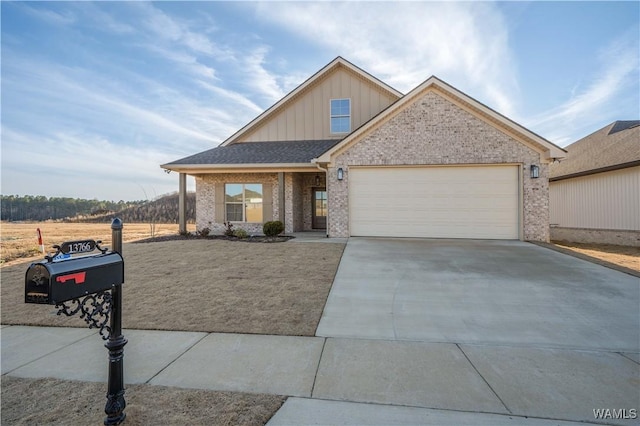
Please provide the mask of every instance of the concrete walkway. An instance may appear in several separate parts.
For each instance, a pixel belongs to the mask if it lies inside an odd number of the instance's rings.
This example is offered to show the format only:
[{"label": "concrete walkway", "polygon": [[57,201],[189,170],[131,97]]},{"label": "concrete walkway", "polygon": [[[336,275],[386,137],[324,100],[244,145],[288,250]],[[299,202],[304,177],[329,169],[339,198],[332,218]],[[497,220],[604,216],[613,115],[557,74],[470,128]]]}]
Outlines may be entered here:
[{"label": "concrete walkway", "polygon": [[287,242],[292,243],[332,243],[336,243],[343,244],[347,242],[348,238],[328,238],[325,231],[304,231],[302,232],[295,232],[287,235],[294,237]]},{"label": "concrete walkway", "polygon": [[[124,335],[130,341],[125,348],[125,383],[284,395],[291,396],[268,425],[341,424],[413,424],[557,425],[596,421],[593,414],[595,408],[638,409],[640,360],[638,353],[624,353],[442,343],[332,338],[125,330]],[[2,375],[30,378],[49,377],[72,380],[107,382],[107,353],[99,334],[83,328],[60,328],[3,326],[0,332],[2,343]],[[637,420],[606,420],[600,421],[607,424],[637,424]]]},{"label": "concrete walkway", "polygon": [[[125,330],[125,383],[283,395],[290,396],[268,425],[563,425],[591,423],[637,425],[640,412],[640,332],[639,279],[536,246],[519,242],[466,242],[354,239],[349,240],[316,337]],[[49,377],[72,380],[107,382],[108,355],[97,332],[83,328],[1,326],[1,375],[32,378]],[[609,409],[607,418],[595,419],[596,409]]]}]

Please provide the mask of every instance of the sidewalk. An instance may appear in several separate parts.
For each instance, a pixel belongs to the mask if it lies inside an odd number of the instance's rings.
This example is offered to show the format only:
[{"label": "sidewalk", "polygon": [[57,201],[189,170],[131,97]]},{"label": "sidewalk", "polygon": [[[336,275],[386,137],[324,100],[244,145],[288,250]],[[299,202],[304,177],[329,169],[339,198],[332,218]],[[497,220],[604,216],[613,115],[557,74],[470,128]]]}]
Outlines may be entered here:
[{"label": "sidewalk", "polygon": [[[290,397],[268,424],[403,424],[568,425],[594,421],[594,408],[627,409],[638,408],[638,389],[639,355],[613,352],[380,340],[133,330],[123,330],[129,342],[125,347],[125,382],[215,390],[285,395]],[[1,326],[2,375],[33,378],[48,377],[71,380],[106,382],[108,357],[101,338],[95,331],[81,328]],[[600,422],[608,424],[637,424],[637,420],[606,419]]]}]

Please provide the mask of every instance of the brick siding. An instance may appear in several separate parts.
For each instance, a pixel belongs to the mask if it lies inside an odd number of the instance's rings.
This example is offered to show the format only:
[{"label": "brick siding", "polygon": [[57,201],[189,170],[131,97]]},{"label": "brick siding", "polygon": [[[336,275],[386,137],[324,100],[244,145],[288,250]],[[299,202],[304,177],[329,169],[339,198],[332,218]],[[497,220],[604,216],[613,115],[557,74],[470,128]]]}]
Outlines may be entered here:
[{"label": "brick siding", "polygon": [[[196,184],[196,229],[200,230],[204,228],[209,228],[212,234],[224,234],[225,227],[223,223],[217,223],[215,219],[216,196],[219,196],[224,198],[225,194],[216,194],[215,187],[217,183],[259,183],[263,184],[268,183],[272,185],[273,201],[273,216],[275,221],[279,216],[279,205],[278,180],[277,173],[245,173],[247,174],[238,173],[230,174],[210,174],[197,176],[195,180]],[[243,229],[251,235],[258,235],[263,233],[263,223],[239,223],[235,225],[234,229]]]},{"label": "brick siding", "polygon": [[608,244],[625,246],[640,247],[640,231],[628,230],[618,230],[596,229],[578,228],[550,227],[550,236],[552,241],[560,241],[582,243]]},{"label": "brick siding", "polygon": [[[209,174],[196,177],[196,229],[209,228],[212,234],[222,234],[225,229],[224,223],[216,222],[216,193],[215,188],[217,183],[259,183],[272,185],[273,220],[279,220],[280,215],[279,206],[278,173],[226,173],[224,174]],[[316,175],[320,176],[320,186],[324,186],[325,182],[324,172],[314,173],[285,173],[284,179],[285,195],[285,213],[284,217],[285,233],[312,230],[312,225],[312,188],[315,184]],[[263,223],[236,223],[235,229],[241,228],[253,235],[262,234]],[[224,193],[219,195],[224,198]]]},{"label": "brick siding", "polygon": [[[539,153],[469,113],[433,91],[427,91],[385,123],[373,130],[354,145],[337,157],[329,171],[328,205],[329,209],[329,237],[349,237],[348,179],[350,166],[431,165],[488,164],[515,163],[521,164],[523,200],[523,239],[528,240],[549,242],[548,164],[541,162]],[[530,179],[529,167],[532,163],[540,167],[540,178]],[[337,181],[337,168],[344,168],[344,181]]]}]

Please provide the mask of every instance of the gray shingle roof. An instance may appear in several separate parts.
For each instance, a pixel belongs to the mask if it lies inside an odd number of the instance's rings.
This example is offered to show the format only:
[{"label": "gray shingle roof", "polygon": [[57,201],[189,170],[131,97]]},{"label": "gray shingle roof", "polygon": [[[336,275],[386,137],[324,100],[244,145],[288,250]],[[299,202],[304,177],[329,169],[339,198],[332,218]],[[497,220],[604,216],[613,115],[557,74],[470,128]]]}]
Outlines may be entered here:
[{"label": "gray shingle roof", "polygon": [[325,140],[286,141],[266,142],[250,142],[236,143],[226,146],[221,146],[186,157],[167,164],[172,165],[245,164],[292,163],[308,163],[338,143],[339,139]]},{"label": "gray shingle roof", "polygon": [[624,121],[616,121],[613,125],[608,134],[609,135],[638,126],[640,126],[640,120],[628,120]]},{"label": "gray shingle roof", "polygon": [[559,163],[550,164],[550,179],[558,179],[565,176],[584,174],[602,169],[613,168],[622,165],[632,165],[640,160],[640,120],[632,120],[628,121],[616,121],[564,148],[568,151],[567,157]]}]

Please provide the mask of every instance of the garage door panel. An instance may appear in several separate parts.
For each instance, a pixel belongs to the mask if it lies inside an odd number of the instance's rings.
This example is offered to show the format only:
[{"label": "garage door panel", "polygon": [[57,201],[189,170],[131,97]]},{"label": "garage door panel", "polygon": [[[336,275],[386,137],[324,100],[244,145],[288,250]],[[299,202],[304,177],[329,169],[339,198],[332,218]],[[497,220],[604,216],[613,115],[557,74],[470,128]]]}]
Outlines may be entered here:
[{"label": "garage door panel", "polygon": [[462,167],[379,168],[352,168],[349,175],[350,219],[351,236],[375,236],[518,239],[518,168],[514,166],[466,166]]}]

